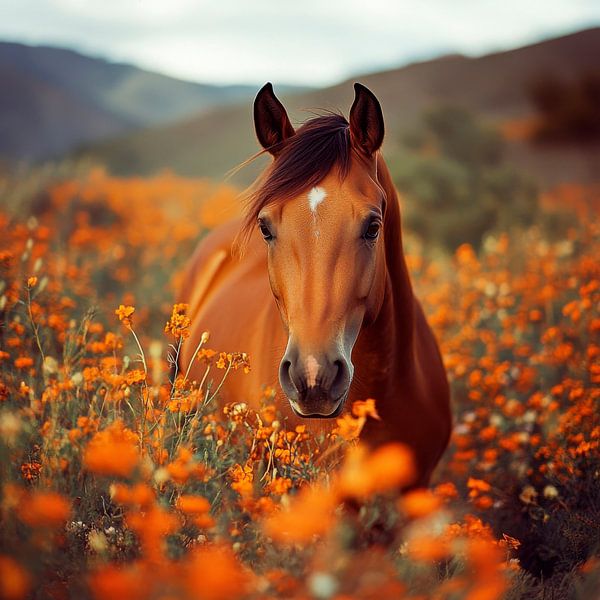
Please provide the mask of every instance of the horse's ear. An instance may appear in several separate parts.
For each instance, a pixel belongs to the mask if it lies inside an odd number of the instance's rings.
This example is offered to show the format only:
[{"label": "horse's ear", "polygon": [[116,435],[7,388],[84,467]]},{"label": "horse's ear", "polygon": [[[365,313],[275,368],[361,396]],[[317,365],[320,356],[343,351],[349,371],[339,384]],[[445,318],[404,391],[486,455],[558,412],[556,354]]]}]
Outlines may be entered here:
[{"label": "horse's ear", "polygon": [[384,135],[384,123],[382,110],[379,102],[374,94],[367,88],[359,83],[354,83],[355,97],[350,113],[350,131],[352,143],[357,149],[368,156],[374,154],[380,147],[383,141]]},{"label": "horse's ear", "polygon": [[295,133],[284,107],[274,93],[272,84],[268,82],[261,88],[256,97],[254,103],[254,119],[255,129],[258,140],[263,147],[272,154],[276,156],[281,148],[281,144]]}]

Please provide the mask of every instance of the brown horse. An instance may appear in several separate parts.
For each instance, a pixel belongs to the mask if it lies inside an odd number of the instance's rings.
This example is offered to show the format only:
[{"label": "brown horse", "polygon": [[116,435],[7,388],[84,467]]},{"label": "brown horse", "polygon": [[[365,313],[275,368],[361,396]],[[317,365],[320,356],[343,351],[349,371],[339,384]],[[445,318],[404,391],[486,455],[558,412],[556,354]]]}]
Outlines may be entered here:
[{"label": "brown horse", "polygon": [[[274,159],[252,188],[246,217],[217,228],[201,242],[188,267],[180,301],[188,303],[192,320],[191,341],[185,344],[179,364],[186,371],[203,330],[211,331],[211,347],[245,351],[251,356],[251,374],[233,373],[222,390],[223,401],[244,401],[256,406],[266,385],[275,386],[279,378],[278,408],[294,423],[303,419],[336,417],[353,400],[375,397],[381,421],[369,419],[360,437],[373,445],[398,440],[413,448],[418,467],[418,485],[425,485],[447,445],[451,424],[448,383],[437,344],[413,291],[403,253],[399,199],[379,150],[385,134],[380,103],[368,89],[357,83],[349,120],[334,114],[313,118],[295,131],[282,104],[268,83],[259,91],[254,104],[255,127],[259,142]],[[232,253],[240,230],[246,236],[242,258]],[[199,376],[201,367],[192,364],[191,375]]]}]

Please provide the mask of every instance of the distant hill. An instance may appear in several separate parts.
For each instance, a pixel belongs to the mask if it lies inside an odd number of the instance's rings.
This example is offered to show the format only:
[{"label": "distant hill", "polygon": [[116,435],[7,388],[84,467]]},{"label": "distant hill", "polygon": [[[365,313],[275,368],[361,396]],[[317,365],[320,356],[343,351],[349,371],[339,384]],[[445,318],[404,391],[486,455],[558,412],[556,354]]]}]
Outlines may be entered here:
[{"label": "distant hill", "polygon": [[[415,125],[424,110],[439,104],[453,104],[463,106],[489,121],[501,123],[513,119],[521,119],[531,116],[533,110],[528,97],[528,89],[537,78],[549,75],[567,79],[600,70],[600,28],[593,28],[520,48],[475,58],[453,55],[384,72],[359,76],[335,86],[289,97],[285,103],[296,122],[310,117],[311,111],[319,108],[347,111],[352,101],[352,81],[359,80],[373,90],[382,101],[388,131],[383,151],[392,152],[398,145],[401,133]],[[223,108],[206,115],[201,114],[174,124],[146,129],[87,148],[84,153],[107,164],[112,171],[123,174],[148,173],[167,167],[186,175],[222,177],[225,172],[258,150],[253,130],[251,103]],[[590,163],[589,152],[576,147],[565,147],[542,150],[517,141],[512,143],[511,154],[514,161],[549,183],[576,178],[580,180],[600,177],[600,165]],[[252,178],[262,163],[258,162],[241,172],[241,181],[246,182]]]},{"label": "distant hill", "polygon": [[83,143],[118,135],[143,127],[167,123],[193,115],[201,115],[215,107],[220,107],[244,100],[249,101],[255,93],[255,87],[246,85],[226,86],[205,85],[181,80],[151,72],[126,64],[117,64],[61,48],[25,45],[0,41],[0,159],[38,160],[62,154]]}]

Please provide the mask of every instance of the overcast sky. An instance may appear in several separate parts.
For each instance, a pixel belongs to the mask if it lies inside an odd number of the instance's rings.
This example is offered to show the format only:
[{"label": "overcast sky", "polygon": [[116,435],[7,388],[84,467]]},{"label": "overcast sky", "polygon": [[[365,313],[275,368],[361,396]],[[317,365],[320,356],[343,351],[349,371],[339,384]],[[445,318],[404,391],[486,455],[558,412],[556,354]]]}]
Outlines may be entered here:
[{"label": "overcast sky", "polygon": [[295,0],[214,0],[207,2],[200,0],[0,0],[0,39],[62,46],[114,60],[134,63],[149,69],[192,80],[219,83],[243,82],[256,84],[266,81],[320,85],[329,84],[352,75],[391,67],[449,52],[460,52],[473,55],[516,46],[600,24],[600,0]]}]

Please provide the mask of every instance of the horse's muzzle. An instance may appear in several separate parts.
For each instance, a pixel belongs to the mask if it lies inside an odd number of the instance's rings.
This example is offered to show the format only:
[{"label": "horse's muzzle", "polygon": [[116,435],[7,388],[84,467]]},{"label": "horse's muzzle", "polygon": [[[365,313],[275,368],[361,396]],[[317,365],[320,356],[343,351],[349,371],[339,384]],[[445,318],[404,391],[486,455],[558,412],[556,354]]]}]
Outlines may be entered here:
[{"label": "horse's muzzle", "polygon": [[279,376],[281,387],[290,401],[291,407],[296,415],[307,418],[333,418],[339,415],[343,408],[349,389],[352,377],[351,369],[344,357],[337,355],[331,358],[324,354],[309,354],[302,358],[294,346],[289,346],[281,362],[279,372]]}]

